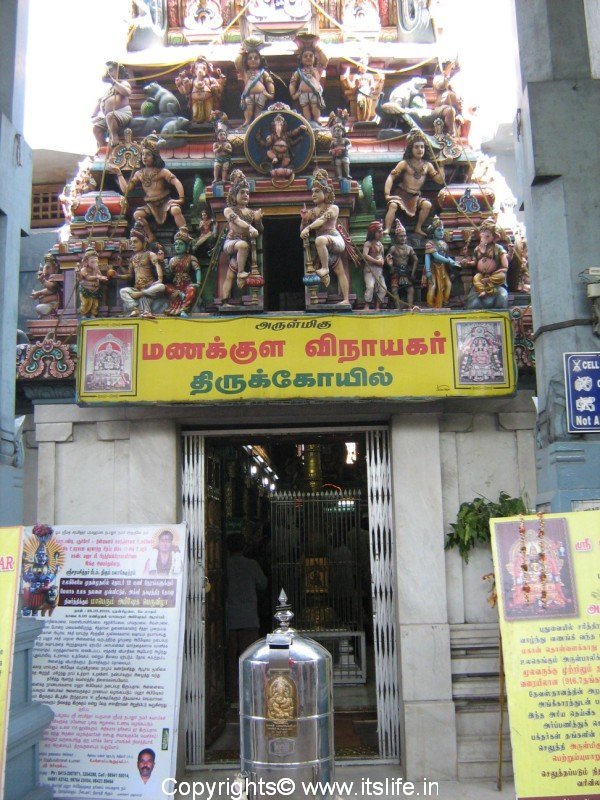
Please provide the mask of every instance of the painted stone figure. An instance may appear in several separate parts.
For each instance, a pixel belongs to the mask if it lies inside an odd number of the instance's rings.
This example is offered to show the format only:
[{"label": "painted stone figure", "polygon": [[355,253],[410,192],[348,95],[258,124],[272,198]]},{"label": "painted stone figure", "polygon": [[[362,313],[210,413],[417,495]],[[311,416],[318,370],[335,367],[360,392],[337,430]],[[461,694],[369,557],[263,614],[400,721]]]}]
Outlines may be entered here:
[{"label": "painted stone figure", "polygon": [[[174,173],[167,169],[159,151],[157,140],[150,136],[143,140],[141,156],[142,167],[134,172],[127,182],[123,176],[120,167],[115,165],[110,167],[110,171],[116,174],[120,188],[127,195],[131,189],[137,185],[141,185],[144,193],[145,204],[136,210],[133,216],[135,221],[143,227],[148,241],[154,240],[154,235],[148,222],[148,217],[152,217],[159,226],[166,223],[168,213],[172,216],[179,230],[186,228],[186,223],[181,208],[184,201],[184,187]],[[171,197],[171,187],[178,193],[176,198]]]},{"label": "painted stone figure", "polygon": [[305,119],[310,122],[319,123],[320,117],[325,108],[323,97],[322,77],[328,62],[328,58],[318,43],[318,37],[310,35],[302,37],[297,37],[296,42],[299,46],[298,65],[290,80],[289,89],[292,100],[298,103],[301,112]]},{"label": "painted stone figure", "polygon": [[364,292],[365,309],[369,309],[375,294],[375,309],[379,309],[381,304],[385,301],[387,288],[383,274],[384,260],[384,248],[382,243],[383,233],[383,224],[379,221],[374,221],[368,227],[366,240],[363,246],[365,293]]},{"label": "painted stone figure", "polygon": [[315,234],[314,243],[319,264],[315,272],[326,288],[330,282],[330,269],[333,269],[337,277],[340,292],[342,299],[341,304],[349,305],[349,282],[345,272],[341,256],[346,249],[346,242],[337,226],[339,208],[334,202],[335,196],[326,171],[318,168],[313,174],[312,193],[313,207],[309,209],[305,206],[300,210],[301,220],[301,230],[300,235],[305,244],[305,248],[310,247],[309,242],[311,233]]},{"label": "painted stone figure", "polygon": [[473,285],[466,299],[466,308],[473,309],[508,308],[508,293],[506,285],[508,266],[508,257],[504,248],[497,243],[498,230],[494,219],[489,218],[482,223],[480,230],[480,240],[473,252],[473,258],[464,260],[463,264],[474,266],[476,270],[473,280]]},{"label": "painted stone figure", "polygon": [[101,272],[97,253],[94,247],[88,247],[85,252],[80,265],[76,273],[76,277],[78,285],[80,302],[79,312],[84,319],[96,318],[98,315],[99,305],[102,298],[102,284],[106,284],[110,278]]},{"label": "painted stone figure", "polygon": [[113,61],[109,61],[105,63],[107,68],[102,80],[110,85],[105,94],[99,99],[92,115],[93,132],[99,149],[105,146],[107,135],[109,145],[113,147],[119,144],[120,133],[130,124],[133,116],[130,104],[131,85],[129,81],[130,77],[128,70],[122,65]]},{"label": "painted stone figure", "polygon": [[167,276],[165,280],[165,292],[169,301],[164,313],[170,316],[187,317],[192,311],[197,299],[201,277],[201,269],[198,261],[189,251],[192,241],[191,237],[184,231],[178,231],[174,236],[175,254],[169,261],[167,267]]},{"label": "painted stone figure", "polygon": [[290,131],[286,118],[281,114],[276,114],[271,121],[270,132],[265,138],[258,128],[255,135],[257,142],[262,146],[267,148],[266,155],[270,163],[271,174],[275,177],[287,177],[293,174],[293,148],[306,133],[307,129],[305,125],[301,125]]},{"label": "painted stone figure", "polygon": [[348,66],[340,79],[345,96],[350,106],[350,114],[359,122],[370,122],[376,117],[376,109],[384,84],[384,74],[377,71],[369,71],[367,60],[357,66],[356,71],[352,72]]},{"label": "painted stone figure", "polygon": [[248,40],[242,44],[240,52],[235,60],[235,66],[244,83],[244,87],[241,97],[241,106],[244,116],[243,124],[246,126],[264,111],[268,100],[273,100],[275,93],[274,81],[271,74],[267,69],[266,61],[259,51],[260,44],[253,40]]},{"label": "painted stone figure", "polygon": [[215,140],[212,147],[214,156],[213,167],[213,186],[219,183],[225,183],[228,177],[232,160],[232,145],[228,140],[228,131],[227,127],[223,122],[219,121],[216,125],[215,130]]},{"label": "painted stone figure", "polygon": [[405,301],[409,307],[414,304],[415,280],[418,259],[414,249],[407,242],[406,231],[400,220],[396,220],[392,235],[393,243],[386,256],[386,263],[390,269],[391,291],[398,309],[401,303],[400,292],[405,295]]},{"label": "painted stone figure", "polygon": [[37,274],[38,280],[42,288],[31,293],[31,298],[38,301],[35,307],[35,310],[39,318],[50,316],[56,316],[60,301],[60,288],[57,280],[59,268],[55,258],[50,252],[44,257],[44,261],[39,267]]},{"label": "painted stone figure", "polygon": [[180,92],[188,98],[193,122],[201,124],[210,122],[213,109],[218,109],[226,78],[219,69],[214,70],[205,58],[201,56],[196,60],[190,74],[186,71],[181,72],[175,79],[175,84]]},{"label": "painted stone figure", "polygon": [[195,251],[199,250],[201,255],[208,255],[209,246],[214,240],[216,236],[216,225],[215,221],[209,214],[206,208],[203,208],[200,213],[200,222],[198,226],[198,235],[191,245],[191,249]]},{"label": "painted stone figure", "polygon": [[133,285],[120,289],[120,296],[125,310],[132,317],[154,318],[152,311],[152,301],[164,294],[165,290],[161,265],[155,253],[147,249],[147,239],[143,227],[135,225],[132,229],[130,235],[130,246],[134,254],[130,257],[128,270],[126,274],[117,276],[120,280],[129,279]]},{"label": "painted stone figure", "polygon": [[429,229],[432,236],[426,243],[425,250],[425,264],[424,279],[427,285],[427,304],[433,308],[440,308],[448,303],[451,292],[451,281],[446,267],[461,267],[458,263],[448,255],[448,246],[444,239],[444,228],[440,218],[435,216]]},{"label": "painted stone figure", "polygon": [[250,197],[250,186],[241,170],[234,170],[231,176],[232,186],[228,194],[227,203],[224,213],[228,228],[223,250],[229,257],[229,262],[226,276],[221,289],[221,299],[225,303],[229,300],[233,286],[233,282],[237,275],[237,283],[243,287],[250,273],[246,268],[249,254],[253,263],[256,257],[256,241],[263,230],[262,217],[262,209],[252,209],[248,208]]},{"label": "painted stone figure", "polygon": [[333,125],[332,130],[332,140],[329,152],[330,152],[335,170],[337,179],[345,178],[350,179],[350,166],[349,151],[351,147],[351,142],[346,136],[346,130],[343,124],[338,122]]},{"label": "painted stone figure", "polygon": [[413,132],[408,138],[404,157],[396,166],[387,177],[384,188],[384,192],[388,207],[385,219],[385,232],[389,233],[397,213],[400,209],[411,218],[416,218],[414,233],[418,236],[426,236],[422,227],[430,212],[432,205],[430,201],[421,196],[421,189],[428,178],[439,184],[444,184],[444,173],[434,165],[427,154],[428,146],[424,136],[419,132]]}]

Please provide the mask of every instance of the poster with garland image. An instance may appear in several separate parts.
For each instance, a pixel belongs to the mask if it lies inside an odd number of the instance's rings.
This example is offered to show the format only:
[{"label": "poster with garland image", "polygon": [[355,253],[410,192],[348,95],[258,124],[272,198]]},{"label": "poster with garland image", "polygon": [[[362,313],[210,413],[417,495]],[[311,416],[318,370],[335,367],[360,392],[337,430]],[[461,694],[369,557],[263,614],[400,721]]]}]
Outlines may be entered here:
[{"label": "poster with garland image", "polygon": [[492,544],[505,675],[517,800],[600,800],[600,510],[562,514],[538,514],[491,521]]}]

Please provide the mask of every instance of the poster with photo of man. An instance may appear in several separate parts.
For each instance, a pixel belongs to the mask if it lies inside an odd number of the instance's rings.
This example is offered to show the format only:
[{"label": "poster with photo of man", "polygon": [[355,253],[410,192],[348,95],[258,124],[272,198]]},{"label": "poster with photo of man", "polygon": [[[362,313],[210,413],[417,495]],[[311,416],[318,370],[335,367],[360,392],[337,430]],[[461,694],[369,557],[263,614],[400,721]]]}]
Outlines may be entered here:
[{"label": "poster with photo of man", "polygon": [[164,800],[162,781],[175,775],[184,626],[186,524],[79,526],[50,526],[42,523],[25,530],[21,576],[21,614],[24,620],[42,617],[46,623],[33,652],[33,699],[50,705],[55,715],[40,744],[40,782],[53,788],[55,800]]}]

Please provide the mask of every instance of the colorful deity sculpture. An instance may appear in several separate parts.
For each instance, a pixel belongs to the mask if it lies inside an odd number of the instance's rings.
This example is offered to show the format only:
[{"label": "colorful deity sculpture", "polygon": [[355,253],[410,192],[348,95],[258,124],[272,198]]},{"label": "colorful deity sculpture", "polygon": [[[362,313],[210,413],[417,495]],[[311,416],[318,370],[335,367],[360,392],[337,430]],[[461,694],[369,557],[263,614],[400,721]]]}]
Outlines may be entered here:
[{"label": "colorful deity sculpture", "polygon": [[213,186],[227,181],[232,161],[232,145],[228,139],[228,130],[225,123],[218,121],[215,127],[215,140],[212,147],[214,157],[213,164]]},{"label": "colorful deity sculpture", "polygon": [[368,122],[373,121],[376,115],[376,108],[383,89],[385,75],[379,71],[369,70],[367,60],[357,65],[356,71],[352,72],[348,66],[341,76],[340,80],[344,94],[350,106],[350,114],[357,122]]},{"label": "colorful deity sculpture", "polygon": [[[231,179],[232,185],[227,198],[227,206],[224,211],[224,215],[228,228],[223,250],[229,257],[229,262],[226,276],[221,289],[221,298],[224,304],[230,299],[234,278],[237,278],[237,283],[240,288],[244,287],[251,273],[257,273],[256,260],[256,244],[258,237],[263,232],[262,209],[249,209],[250,193],[250,186],[241,170],[237,169],[232,172]],[[246,270],[247,262],[250,255],[250,271]]]},{"label": "colorful deity sculpture", "polygon": [[[104,275],[100,269],[97,250],[91,245],[86,250],[80,264],[76,270],[76,279],[78,286],[80,303],[79,312],[83,319],[89,319],[98,317],[99,304],[102,297],[102,284],[106,284],[109,279],[108,275]],[[116,274],[111,270],[111,276]]]},{"label": "colorful deity sculpture", "polygon": [[216,236],[216,225],[215,221],[209,214],[207,209],[203,208],[200,213],[200,221],[198,227],[198,236],[190,247],[195,251],[200,251],[200,255],[209,255],[209,248]]},{"label": "colorful deity sculpture", "polygon": [[[116,165],[110,166],[109,171],[116,175],[121,190],[127,195],[131,189],[140,184],[144,193],[145,203],[133,213],[134,220],[142,226],[145,232],[147,241],[153,241],[155,237],[148,222],[148,217],[152,217],[158,225],[165,225],[169,213],[180,230],[187,229],[185,220],[181,208],[185,198],[183,186],[175,174],[165,167],[165,163],[160,154],[157,137],[150,135],[143,140],[141,155],[142,167],[134,172],[127,182],[123,176],[120,167]],[[171,187],[177,192],[177,198],[171,197]]]},{"label": "colorful deity sculpture", "polygon": [[133,114],[130,104],[131,88],[129,71],[122,65],[113,61],[107,61],[106,65],[107,69],[101,81],[109,84],[107,91],[98,101],[92,115],[93,132],[99,149],[105,146],[107,134],[110,147],[118,145],[120,140],[119,136],[131,122]]},{"label": "colorful deity sculpture", "polygon": [[38,301],[35,307],[35,311],[40,319],[49,316],[56,316],[58,308],[60,304],[60,286],[57,279],[59,270],[56,260],[52,253],[49,253],[44,256],[44,262],[38,267],[37,278],[42,288],[31,293],[31,298]]},{"label": "colorful deity sculpture", "polygon": [[[306,264],[312,266],[312,255],[310,249],[310,235],[314,233],[314,244],[319,265],[313,272],[326,288],[330,282],[330,269],[337,275],[339,290],[342,297],[341,303],[349,306],[349,283],[341,257],[346,249],[346,240],[337,226],[339,209],[334,203],[335,197],[333,189],[329,182],[327,172],[317,168],[313,174],[312,187],[312,197],[313,207],[309,209],[305,206],[300,210],[301,220],[300,236],[304,243]],[[309,276],[305,274],[305,285]]]},{"label": "colorful deity sculpture", "polygon": [[436,98],[435,113],[439,115],[444,122],[445,130],[453,137],[459,134],[460,130],[464,123],[462,101],[454,91],[447,76],[443,74],[433,77],[433,87],[436,93]]},{"label": "colorful deity sculpture", "polygon": [[451,280],[448,273],[447,267],[454,267],[459,268],[460,266],[455,260],[448,256],[448,246],[444,239],[444,229],[442,221],[436,216],[433,220],[429,230],[432,237],[426,242],[425,251],[425,264],[424,279],[427,285],[427,304],[433,308],[440,308],[448,303],[451,292]]},{"label": "colorful deity sculpture", "polygon": [[133,254],[129,260],[128,272],[123,275],[118,274],[116,278],[129,280],[133,285],[120,289],[120,296],[126,313],[133,317],[155,318],[152,312],[152,301],[163,295],[165,290],[162,267],[156,254],[148,249],[145,231],[142,226],[134,225],[130,233],[130,244]]},{"label": "colorful deity sculpture", "polygon": [[306,135],[307,129],[306,125],[300,125],[290,130],[284,114],[278,113],[271,119],[270,131],[265,137],[262,133],[261,129],[257,127],[255,135],[257,141],[261,146],[266,148],[266,156],[270,163],[270,170],[272,177],[281,178],[287,178],[293,175],[293,149],[298,143],[302,137]]},{"label": "colorful deity sculpture", "polygon": [[384,247],[382,242],[383,234],[383,224],[379,221],[373,221],[368,227],[366,240],[363,246],[364,273],[365,288],[364,299],[365,303],[364,308],[369,309],[375,294],[375,309],[379,309],[385,300],[387,292],[387,288],[383,274],[384,260]]},{"label": "colorful deity sculpture", "polygon": [[167,276],[165,280],[165,292],[169,301],[164,313],[170,316],[188,317],[197,301],[201,277],[201,269],[198,260],[188,252],[192,243],[192,239],[186,231],[178,231],[174,238],[175,254],[169,261],[167,267]]},{"label": "colorful deity sculpture", "polygon": [[393,243],[386,256],[386,263],[390,269],[390,277],[391,291],[398,309],[402,300],[400,293],[404,293],[406,303],[410,308],[414,303],[415,281],[418,259],[414,249],[407,242],[406,230],[398,218],[392,232]]},{"label": "colorful deity sculpture", "polygon": [[263,112],[268,100],[274,99],[275,91],[273,78],[267,67],[266,61],[260,52],[261,43],[253,39],[249,39],[244,42],[238,55],[235,60],[235,66],[244,83],[244,87],[241,97],[241,106],[244,116],[243,126],[248,126],[250,122]]},{"label": "colorful deity sculpture", "polygon": [[179,73],[175,80],[175,84],[180,92],[189,99],[192,121],[199,124],[210,122],[213,110],[218,109],[225,84],[226,77],[218,68],[214,69],[204,57],[199,56],[192,68]]},{"label": "colorful deity sculpture", "polygon": [[387,177],[384,188],[385,197],[388,207],[385,219],[385,231],[389,233],[397,213],[399,209],[412,218],[416,218],[414,233],[418,236],[425,236],[422,227],[432,207],[431,202],[421,196],[421,188],[428,178],[439,184],[444,184],[444,175],[442,170],[432,163],[430,150],[423,134],[417,130],[409,135],[403,158],[396,166]]},{"label": "colorful deity sculpture", "polygon": [[298,103],[301,113],[307,121],[318,124],[322,113],[325,108],[322,83],[323,75],[328,62],[328,58],[318,43],[318,37],[307,34],[303,36],[298,36],[295,41],[299,47],[298,66],[291,78],[289,85],[289,89],[292,100]]},{"label": "colorful deity sculpture", "polygon": [[472,259],[466,259],[461,263],[474,267],[476,271],[473,277],[473,285],[466,299],[466,308],[475,309],[508,308],[508,293],[506,285],[508,266],[508,258],[506,250],[497,243],[498,231],[494,218],[487,218],[480,227],[480,242],[474,249]]},{"label": "colorful deity sculpture", "polygon": [[351,142],[346,136],[346,130],[344,125],[340,122],[335,122],[332,127],[332,139],[329,151],[332,158],[332,162],[338,179],[344,178],[351,179],[349,151],[351,147]]}]

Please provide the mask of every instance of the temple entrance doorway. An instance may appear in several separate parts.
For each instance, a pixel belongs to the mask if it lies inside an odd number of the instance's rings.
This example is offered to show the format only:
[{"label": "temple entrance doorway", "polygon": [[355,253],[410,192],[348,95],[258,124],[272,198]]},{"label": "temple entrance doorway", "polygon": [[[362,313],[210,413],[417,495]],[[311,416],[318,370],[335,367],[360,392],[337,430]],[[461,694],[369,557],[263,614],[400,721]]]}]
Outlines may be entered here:
[{"label": "temple entrance doorway", "polygon": [[387,429],[364,428],[345,431],[312,429],[277,433],[261,431],[240,435],[189,433],[183,434],[183,514],[189,526],[188,559],[188,596],[184,680],[187,767],[230,765],[239,762],[239,708],[237,704],[237,659],[231,665],[232,637],[226,617],[227,599],[236,589],[227,582],[227,553],[234,541],[243,543],[244,555],[257,563],[266,580],[256,593],[256,617],[259,638],[274,629],[273,615],[280,590],[285,589],[295,614],[293,627],[322,644],[332,654],[334,683],[334,730],[336,761],[399,761],[399,697],[395,603],[396,586],[391,507],[391,479]]},{"label": "temple entrance doorway", "polygon": [[263,252],[263,267],[265,282],[264,293],[265,311],[305,311],[305,294],[302,279],[304,272],[303,249],[300,237],[300,216],[292,217],[264,217]]}]

